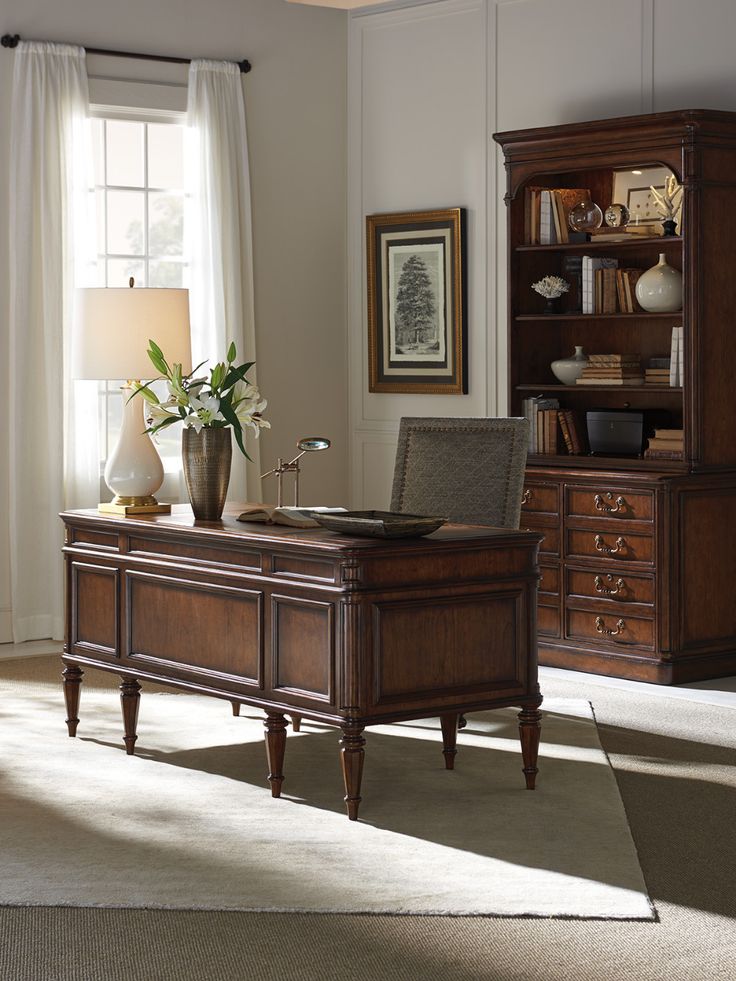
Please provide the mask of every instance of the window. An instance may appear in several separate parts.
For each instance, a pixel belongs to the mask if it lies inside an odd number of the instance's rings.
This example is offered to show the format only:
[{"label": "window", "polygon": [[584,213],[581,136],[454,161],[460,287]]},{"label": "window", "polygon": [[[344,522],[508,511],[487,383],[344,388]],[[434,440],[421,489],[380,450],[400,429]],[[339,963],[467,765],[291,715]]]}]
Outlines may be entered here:
[{"label": "window", "polygon": [[[138,286],[161,287],[184,287],[188,285],[188,269],[184,246],[184,122],[102,117],[92,119],[93,129],[97,235],[97,283],[102,287],[127,287],[132,276]],[[101,450],[104,461],[117,443],[122,415],[121,381],[111,381],[100,385],[99,417]],[[181,453],[179,426],[161,431],[155,438],[166,474],[164,492],[168,500],[177,499]],[[156,394],[163,396],[166,388],[161,384]]]}]

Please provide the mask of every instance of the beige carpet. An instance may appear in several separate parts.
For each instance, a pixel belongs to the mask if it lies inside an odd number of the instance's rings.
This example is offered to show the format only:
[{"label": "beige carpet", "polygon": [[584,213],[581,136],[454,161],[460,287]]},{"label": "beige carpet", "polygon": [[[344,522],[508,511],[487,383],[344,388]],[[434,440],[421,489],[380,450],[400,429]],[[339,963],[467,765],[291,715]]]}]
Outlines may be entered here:
[{"label": "beige carpet", "polygon": [[137,758],[124,755],[117,692],[99,686],[101,676],[88,671],[77,740],[66,738],[60,689],[47,665],[24,668],[27,678],[10,681],[7,666],[0,684],[3,740],[0,816],[4,842],[0,859],[0,902],[6,904],[155,907],[190,909],[559,916],[652,919],[652,913],[618,791],[587,703],[581,700],[547,701],[538,791],[524,791],[514,710],[473,715],[461,736],[456,771],[443,770],[439,733],[431,722],[369,729],[360,823],[345,818],[335,730],[309,724],[288,738],[283,799],[272,800],[267,786],[261,719],[230,717],[228,703],[192,696],[143,693]]}]

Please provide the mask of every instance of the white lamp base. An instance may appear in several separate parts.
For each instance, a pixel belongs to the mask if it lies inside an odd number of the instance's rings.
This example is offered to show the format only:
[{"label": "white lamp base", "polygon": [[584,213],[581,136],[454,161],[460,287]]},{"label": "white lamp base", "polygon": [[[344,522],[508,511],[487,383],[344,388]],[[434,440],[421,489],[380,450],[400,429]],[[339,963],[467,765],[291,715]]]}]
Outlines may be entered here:
[{"label": "white lamp base", "polygon": [[153,495],[163,483],[164,471],[160,457],[149,435],[145,430],[144,399],[140,396],[130,399],[135,390],[132,383],[122,386],[123,416],[119,440],[105,467],[105,482],[115,496],[112,502],[99,504],[98,509],[100,513],[124,515],[151,513],[170,513],[172,507],[168,504],[159,504]]}]

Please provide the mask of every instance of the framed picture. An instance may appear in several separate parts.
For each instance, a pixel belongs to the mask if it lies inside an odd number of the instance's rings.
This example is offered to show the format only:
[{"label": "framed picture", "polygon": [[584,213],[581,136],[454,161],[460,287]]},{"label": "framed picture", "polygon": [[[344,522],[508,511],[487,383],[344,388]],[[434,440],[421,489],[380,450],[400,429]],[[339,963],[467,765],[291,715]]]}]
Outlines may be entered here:
[{"label": "framed picture", "polygon": [[451,394],[467,394],[467,337],[465,317],[466,297],[464,262],[465,209],[455,208],[450,210],[370,215],[366,219],[367,238],[369,390],[373,392]]}]

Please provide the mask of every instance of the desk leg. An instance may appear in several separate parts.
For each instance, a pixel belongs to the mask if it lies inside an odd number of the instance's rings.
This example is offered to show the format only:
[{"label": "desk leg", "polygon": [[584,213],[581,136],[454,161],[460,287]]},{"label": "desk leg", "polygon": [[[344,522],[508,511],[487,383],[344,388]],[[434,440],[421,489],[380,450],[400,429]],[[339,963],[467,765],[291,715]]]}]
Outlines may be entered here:
[{"label": "desk leg", "polygon": [[518,714],[521,746],[524,766],[523,767],[527,789],[534,790],[536,776],[538,772],[537,763],[539,743],[540,743],[542,714],[537,707],[527,706]]},{"label": "desk leg", "polygon": [[62,676],[64,680],[64,691],[67,716],[66,722],[69,736],[75,738],[79,721],[78,712],[82,679],[84,673],[78,665],[68,665],[63,669]]},{"label": "desk leg", "polygon": [[283,714],[268,712],[264,725],[266,729],[266,748],[269,771],[268,779],[271,785],[272,797],[279,798],[281,794],[281,788],[284,778],[282,771],[286,744],[286,731],[288,723]]},{"label": "desk leg", "polygon": [[341,761],[346,793],[344,800],[347,806],[347,811],[349,819],[354,821],[358,819],[358,811],[361,800],[360,791],[364,760],[364,750],[365,740],[362,735],[364,727],[356,724],[347,723],[342,726],[342,737],[340,741],[341,751]]},{"label": "desk leg", "polygon": [[300,732],[302,716],[292,712],[290,715],[292,727],[292,732]]},{"label": "desk leg", "polygon": [[124,739],[127,755],[133,755],[137,738],[137,724],[141,687],[135,678],[123,677],[120,687],[120,696],[124,727]]},{"label": "desk leg", "polygon": [[240,711],[240,702],[236,701],[231,702],[232,709],[232,713],[234,717],[239,717]]},{"label": "desk leg", "polygon": [[454,758],[457,752],[456,748],[456,744],[458,724],[458,713],[440,714],[441,727],[443,739],[443,751],[446,769],[450,770],[454,770]]}]

